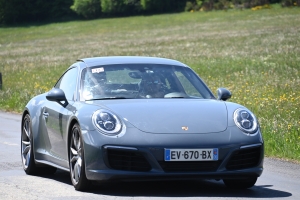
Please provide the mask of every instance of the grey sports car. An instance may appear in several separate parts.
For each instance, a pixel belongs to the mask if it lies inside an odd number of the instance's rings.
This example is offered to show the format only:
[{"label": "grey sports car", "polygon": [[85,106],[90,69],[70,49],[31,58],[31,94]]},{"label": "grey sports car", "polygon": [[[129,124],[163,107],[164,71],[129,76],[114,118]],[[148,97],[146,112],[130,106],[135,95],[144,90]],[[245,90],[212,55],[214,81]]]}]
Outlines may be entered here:
[{"label": "grey sports car", "polygon": [[76,190],[86,190],[92,181],[110,181],[214,179],[218,180],[222,179],[226,186],[237,188],[248,188],[253,186],[263,170],[264,144],[258,121],[252,112],[238,104],[225,101],[231,97],[231,93],[225,88],[217,89],[217,99],[210,90],[192,69],[183,63],[170,59],[147,57],[123,57],[99,57],[82,59],[71,65],[49,92],[37,96],[30,100],[26,106],[22,115],[21,142],[21,154],[24,171],[28,174],[55,173],[57,168],[70,172],[71,180]]}]

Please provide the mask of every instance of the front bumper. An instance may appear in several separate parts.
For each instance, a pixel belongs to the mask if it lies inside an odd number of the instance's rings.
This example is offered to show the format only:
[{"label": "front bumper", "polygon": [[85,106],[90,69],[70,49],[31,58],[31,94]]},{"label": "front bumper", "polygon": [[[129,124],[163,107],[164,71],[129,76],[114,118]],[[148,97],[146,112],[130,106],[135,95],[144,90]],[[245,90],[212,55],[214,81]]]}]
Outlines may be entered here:
[{"label": "front bumper", "polygon": [[[86,175],[89,180],[107,181],[120,180],[128,181],[143,180],[179,180],[202,179],[229,179],[240,178],[259,177],[263,171],[264,146],[260,132],[254,136],[248,136],[244,134],[238,129],[234,127],[230,127],[225,132],[208,134],[152,134],[141,132],[135,129],[127,132],[122,138],[109,138],[104,136],[96,131],[90,132],[83,132],[86,169]],[[180,148],[184,149],[193,148],[218,148],[219,152],[219,157],[218,161],[208,161],[170,162],[164,161],[164,148]]]}]

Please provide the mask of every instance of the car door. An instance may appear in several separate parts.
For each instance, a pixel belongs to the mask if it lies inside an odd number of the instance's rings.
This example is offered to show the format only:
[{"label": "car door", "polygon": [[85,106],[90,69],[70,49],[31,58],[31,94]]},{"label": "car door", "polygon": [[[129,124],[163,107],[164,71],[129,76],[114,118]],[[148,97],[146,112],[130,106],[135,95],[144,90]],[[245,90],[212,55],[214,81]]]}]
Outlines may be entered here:
[{"label": "car door", "polygon": [[60,104],[56,102],[51,101],[47,101],[43,109],[43,114],[45,118],[46,133],[48,136],[50,145],[49,147],[49,152],[51,156],[56,158],[57,164],[62,164],[59,160],[65,164],[68,159],[68,153],[66,145],[67,145],[67,124],[71,115],[75,111],[73,105],[75,100],[76,94],[76,88],[77,82],[78,72],[76,67],[75,67],[68,70],[61,78],[54,87],[64,90],[65,95],[68,102],[65,104]]}]

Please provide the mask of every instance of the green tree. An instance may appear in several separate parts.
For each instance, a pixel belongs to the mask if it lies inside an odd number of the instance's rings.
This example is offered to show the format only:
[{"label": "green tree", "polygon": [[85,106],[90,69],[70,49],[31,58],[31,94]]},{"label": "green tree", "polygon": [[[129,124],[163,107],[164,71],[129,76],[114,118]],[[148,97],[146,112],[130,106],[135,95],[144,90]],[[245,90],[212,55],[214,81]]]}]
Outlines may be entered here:
[{"label": "green tree", "polygon": [[132,15],[140,12],[141,11],[141,7],[140,0],[101,0],[101,4],[102,12],[111,15]]},{"label": "green tree", "polygon": [[70,6],[72,5],[73,0],[54,0],[50,1],[40,0],[0,0],[0,23],[5,24],[13,24],[25,22],[40,22],[46,20],[60,19],[64,16],[71,14]]},{"label": "green tree", "polygon": [[101,12],[100,1],[101,0],[74,0],[74,2],[72,6],[71,5],[71,9],[77,13],[77,14],[82,16],[88,19],[95,18],[99,16]]},{"label": "green tree", "polygon": [[187,0],[141,0],[141,4],[143,9],[144,10],[151,13],[158,13],[167,12],[182,11],[184,10]]},{"label": "green tree", "polygon": [[5,24],[9,24],[18,22],[22,16],[22,13],[24,13],[24,2],[21,1],[23,0],[9,0],[11,1],[4,0],[0,0],[0,23]]}]

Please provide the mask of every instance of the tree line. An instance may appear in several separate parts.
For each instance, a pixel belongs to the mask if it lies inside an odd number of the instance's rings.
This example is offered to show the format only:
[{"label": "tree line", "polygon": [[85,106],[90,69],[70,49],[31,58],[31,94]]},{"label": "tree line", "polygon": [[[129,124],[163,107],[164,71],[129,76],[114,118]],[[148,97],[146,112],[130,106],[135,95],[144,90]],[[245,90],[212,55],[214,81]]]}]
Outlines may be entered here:
[{"label": "tree line", "polygon": [[259,6],[269,5],[271,3],[280,3],[284,6],[300,6],[300,0],[53,0],[49,1],[45,0],[0,0],[0,24],[15,24],[33,22],[56,21],[80,17],[88,19],[113,16],[126,16],[146,14],[166,13],[175,12],[204,10],[204,11],[225,9],[238,8],[243,9]]}]

